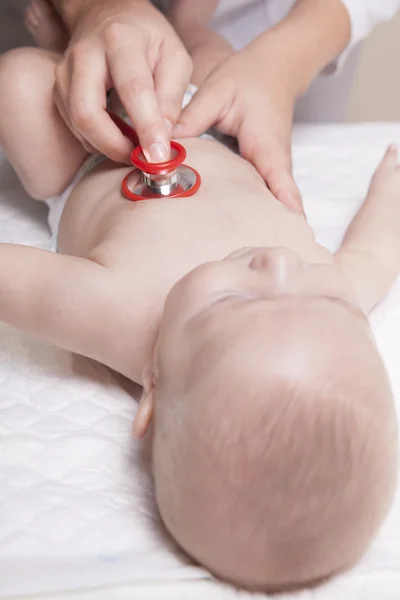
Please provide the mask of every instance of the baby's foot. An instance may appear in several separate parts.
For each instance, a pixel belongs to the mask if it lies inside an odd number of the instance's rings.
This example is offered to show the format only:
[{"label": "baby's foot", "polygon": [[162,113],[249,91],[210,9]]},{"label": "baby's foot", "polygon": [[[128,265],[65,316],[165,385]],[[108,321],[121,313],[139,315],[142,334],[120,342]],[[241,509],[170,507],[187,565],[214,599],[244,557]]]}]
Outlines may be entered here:
[{"label": "baby's foot", "polygon": [[394,194],[400,198],[400,166],[398,162],[398,150],[396,144],[391,144],[388,148],[381,162],[377,168],[372,178],[370,187],[369,194],[392,195]]},{"label": "baby's foot", "polygon": [[40,48],[58,52],[63,52],[67,46],[68,40],[67,33],[61,21],[47,0],[32,0],[25,11],[25,24],[27,28]]}]

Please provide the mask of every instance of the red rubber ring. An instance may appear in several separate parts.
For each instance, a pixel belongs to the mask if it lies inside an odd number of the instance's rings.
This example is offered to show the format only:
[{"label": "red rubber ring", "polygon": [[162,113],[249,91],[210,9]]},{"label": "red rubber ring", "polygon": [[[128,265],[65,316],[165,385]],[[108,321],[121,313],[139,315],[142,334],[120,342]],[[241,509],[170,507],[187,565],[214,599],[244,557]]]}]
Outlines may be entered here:
[{"label": "red rubber ring", "polygon": [[197,192],[200,187],[201,183],[201,176],[194,168],[185,166],[190,169],[196,174],[196,180],[193,186],[189,189],[185,191],[178,191],[167,196],[168,197],[155,195],[146,197],[138,195],[131,191],[128,186],[128,178],[132,175],[132,171],[125,176],[122,182],[121,188],[123,193],[127,199],[134,202],[139,201],[143,201],[158,198],[168,198],[189,197],[193,195]]},{"label": "red rubber ring", "polygon": [[199,173],[193,168],[186,165],[185,164],[186,167],[191,169],[195,174],[196,176],[196,180],[192,187],[188,190],[176,194],[176,195],[172,194],[172,197],[189,197],[193,195],[199,190],[201,183],[201,177]]},{"label": "red rubber ring", "polygon": [[[175,170],[182,164],[186,157],[186,150],[179,142],[171,141],[171,148],[177,152],[176,158],[160,163],[150,163],[139,158],[142,151],[141,147],[137,146],[131,153],[131,161],[133,165],[143,172],[150,174],[159,174],[164,171],[168,173]],[[120,130],[122,134],[128,138],[135,146],[138,144],[138,138],[136,133],[132,127],[122,119],[110,111],[106,111]],[[156,198],[166,198],[163,196],[140,196],[131,192],[128,186],[128,179],[133,172],[129,172],[122,181],[122,191],[126,198],[132,201],[141,201]],[[179,183],[176,191],[167,197],[189,197],[195,194],[201,186],[201,179],[200,175],[195,169],[185,166],[195,173],[196,178],[195,182],[189,190],[183,191],[179,191]]]},{"label": "red rubber ring", "polygon": [[170,172],[175,170],[182,164],[186,157],[186,150],[182,145],[175,141],[171,141],[171,149],[175,150],[177,153],[176,157],[167,161],[156,163],[150,163],[140,158],[142,151],[141,146],[138,146],[133,149],[130,156],[130,160],[133,166],[134,166],[143,172],[150,174],[159,174],[165,172]]},{"label": "red rubber ring", "polygon": [[137,195],[132,192],[131,191],[128,186],[128,180],[130,177],[135,171],[131,171],[123,178],[121,186],[122,191],[125,197],[129,200],[133,201],[137,201],[143,199],[144,199]]}]

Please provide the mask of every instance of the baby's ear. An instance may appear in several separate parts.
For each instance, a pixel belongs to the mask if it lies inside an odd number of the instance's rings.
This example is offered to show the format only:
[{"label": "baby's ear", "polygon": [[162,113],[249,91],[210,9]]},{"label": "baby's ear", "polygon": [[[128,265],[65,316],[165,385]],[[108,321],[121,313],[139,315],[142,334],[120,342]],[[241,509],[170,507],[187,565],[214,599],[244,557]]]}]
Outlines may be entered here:
[{"label": "baby's ear", "polygon": [[144,437],[153,418],[154,404],[154,382],[152,365],[149,365],[145,370],[143,377],[143,390],[138,409],[134,419],[132,430],[135,437],[140,438]]}]

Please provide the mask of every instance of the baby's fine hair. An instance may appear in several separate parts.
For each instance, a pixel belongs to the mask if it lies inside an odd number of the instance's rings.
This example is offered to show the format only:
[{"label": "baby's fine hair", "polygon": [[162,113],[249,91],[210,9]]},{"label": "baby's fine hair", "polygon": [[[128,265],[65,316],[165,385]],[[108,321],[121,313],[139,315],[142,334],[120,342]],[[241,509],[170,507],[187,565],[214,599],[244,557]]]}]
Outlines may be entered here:
[{"label": "baby's fine hair", "polygon": [[397,425],[390,385],[378,354],[375,373],[356,374],[335,372],[328,378],[322,374],[320,379],[303,377],[293,383],[281,377],[270,378],[265,386],[248,388],[242,378],[230,373],[226,382],[217,373],[185,393],[161,385],[158,393],[153,454],[156,492],[161,515],[168,529],[186,552],[221,578],[246,588],[269,591],[297,588],[319,581],[351,566],[362,556],[375,536],[392,501],[397,471]]}]

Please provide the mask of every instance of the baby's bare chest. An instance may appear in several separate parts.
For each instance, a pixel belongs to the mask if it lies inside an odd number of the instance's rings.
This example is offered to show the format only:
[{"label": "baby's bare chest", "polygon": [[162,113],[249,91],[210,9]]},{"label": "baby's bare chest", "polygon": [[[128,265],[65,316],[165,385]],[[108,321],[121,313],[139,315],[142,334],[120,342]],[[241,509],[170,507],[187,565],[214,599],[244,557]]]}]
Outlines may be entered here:
[{"label": "baby's bare chest", "polygon": [[[195,196],[188,198],[155,199],[136,203],[125,200],[120,190],[122,178],[130,169],[102,167],[86,176],[75,189],[65,209],[60,228],[60,247],[63,252],[89,258],[94,251],[104,264],[112,263],[113,267],[121,270],[132,268],[132,264],[145,264],[155,272],[170,274],[169,279],[179,277],[200,264],[223,258],[229,253],[246,246],[283,246],[291,248],[309,260],[318,260],[319,247],[314,243],[312,232],[306,222],[278,202],[254,177],[245,165],[242,175],[228,178],[212,170],[204,171],[203,184]],[[239,167],[244,167],[241,160]]]},{"label": "baby's bare chest", "polygon": [[224,258],[229,253],[246,246],[281,246],[290,247],[306,258],[313,259],[312,255],[316,248],[311,231],[303,220],[290,213],[283,207],[275,207],[267,200],[247,198],[245,203],[234,198],[227,200],[205,198],[152,200],[136,204],[124,200],[118,194],[88,211],[83,199],[76,198],[75,207],[64,222],[64,251],[87,256],[95,248],[102,253],[102,262],[123,268],[132,264],[133,259],[143,261],[156,270],[171,270],[182,275],[199,264]]}]

